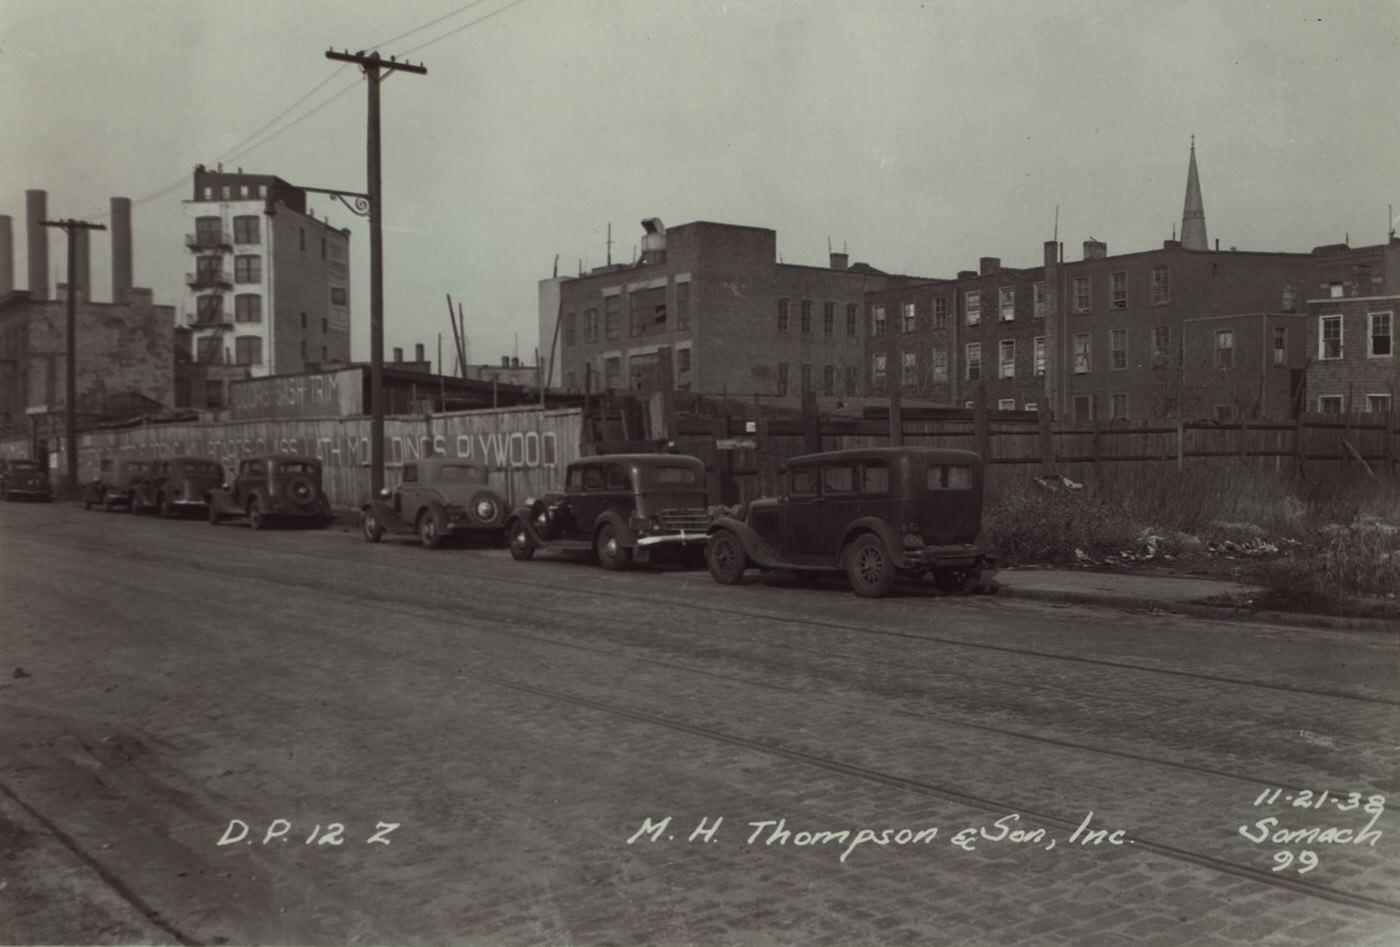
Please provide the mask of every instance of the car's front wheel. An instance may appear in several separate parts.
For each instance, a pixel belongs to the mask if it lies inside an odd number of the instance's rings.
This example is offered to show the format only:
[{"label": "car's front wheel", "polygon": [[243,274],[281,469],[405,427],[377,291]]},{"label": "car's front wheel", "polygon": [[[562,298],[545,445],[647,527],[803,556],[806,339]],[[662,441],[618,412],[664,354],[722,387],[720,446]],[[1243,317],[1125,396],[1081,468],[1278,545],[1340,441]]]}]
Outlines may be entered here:
[{"label": "car's front wheel", "polygon": [[224,518],[216,505],[212,496],[207,499],[208,522],[212,526],[218,526]]},{"label": "car's front wheel", "polygon": [[620,542],[615,529],[611,524],[605,523],[598,529],[595,539],[595,551],[600,565],[605,569],[615,571],[625,569],[630,565],[632,557],[630,550]]},{"label": "car's front wheel", "polygon": [[522,561],[530,560],[533,556],[536,548],[530,537],[525,523],[518,519],[513,521],[509,530],[509,548],[511,555],[515,560]]},{"label": "car's front wheel", "polygon": [[880,538],[872,534],[866,534],[859,537],[846,548],[843,559],[848,578],[855,594],[865,597],[883,597],[891,591],[895,580],[895,567]]},{"label": "car's front wheel", "polygon": [[248,505],[247,512],[251,528],[255,530],[264,530],[269,526],[268,516],[259,497],[254,497]]},{"label": "car's front wheel", "polygon": [[369,543],[378,543],[383,539],[384,529],[372,510],[365,510],[362,515],[362,520],[361,524],[364,537]]},{"label": "car's front wheel", "polygon": [[720,529],[710,536],[706,551],[706,560],[709,572],[716,582],[726,585],[736,584],[741,578],[748,565],[746,552],[738,537],[727,529]]},{"label": "car's front wheel", "polygon": [[439,526],[436,514],[431,510],[424,510],[420,515],[418,521],[418,531],[420,543],[424,549],[435,549],[442,545],[442,532]]}]

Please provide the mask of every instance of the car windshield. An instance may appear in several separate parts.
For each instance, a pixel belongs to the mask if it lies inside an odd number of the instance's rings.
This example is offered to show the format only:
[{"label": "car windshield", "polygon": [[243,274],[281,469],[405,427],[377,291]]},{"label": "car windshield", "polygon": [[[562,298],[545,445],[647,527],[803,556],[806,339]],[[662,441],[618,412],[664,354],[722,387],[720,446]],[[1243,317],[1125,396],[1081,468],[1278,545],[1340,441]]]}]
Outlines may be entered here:
[{"label": "car windshield", "polygon": [[658,466],[653,469],[651,478],[655,483],[665,485],[694,485],[698,483],[698,474],[692,467],[674,466]]},{"label": "car windshield", "polygon": [[444,465],[439,468],[441,482],[457,482],[478,481],[483,479],[481,468],[471,465]]},{"label": "car windshield", "polygon": [[295,461],[286,461],[280,463],[278,468],[281,473],[288,474],[315,475],[319,473],[319,466],[313,462]]},{"label": "car windshield", "polygon": [[931,490],[971,490],[971,467],[960,465],[930,465],[927,469],[927,487]]},{"label": "car windshield", "polygon": [[213,462],[186,462],[181,466],[186,475],[222,475],[222,468],[217,464]]}]

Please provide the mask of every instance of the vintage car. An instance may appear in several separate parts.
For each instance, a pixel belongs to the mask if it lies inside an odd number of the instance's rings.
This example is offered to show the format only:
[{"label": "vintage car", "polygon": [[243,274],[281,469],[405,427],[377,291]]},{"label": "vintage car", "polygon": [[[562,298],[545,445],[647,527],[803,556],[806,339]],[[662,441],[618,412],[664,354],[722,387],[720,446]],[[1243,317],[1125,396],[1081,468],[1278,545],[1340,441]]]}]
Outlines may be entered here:
[{"label": "vintage car", "polygon": [[517,560],[529,560],[537,549],[593,552],[604,569],[625,569],[633,560],[642,561],[670,556],[698,566],[702,562],[709,520],[704,465],[699,459],[685,455],[660,453],[599,455],[572,462],[566,472],[565,492],[531,500],[513,511],[505,527],[511,554]]},{"label": "vintage car", "polygon": [[395,489],[385,488],[380,499],[370,501],[361,508],[361,524],[365,540],[378,543],[386,534],[416,535],[424,548],[438,548],[447,537],[477,537],[494,541],[501,536],[507,507],[500,494],[488,484],[486,471],[479,465],[440,456],[404,463],[400,482]]},{"label": "vintage car", "polygon": [[875,598],[889,593],[897,577],[918,578],[931,574],[937,587],[947,592],[966,593],[976,590],[992,571],[993,561],[975,542],[980,530],[983,494],[983,465],[980,457],[970,451],[912,447],[893,447],[834,451],[794,457],[786,466],[786,496],[753,500],[741,517],[717,517],[711,531],[706,560],[713,579],[723,584],[737,583],[747,568],[792,570],[805,580],[844,570],[856,594]]},{"label": "vintage car", "polygon": [[270,455],[240,459],[233,481],[211,489],[205,499],[210,525],[217,525],[225,518],[247,516],[251,528],[261,530],[280,520],[297,521],[319,527],[328,526],[333,520],[333,514],[322,486],[322,464],[317,458],[307,456]]},{"label": "vintage car", "polygon": [[163,518],[172,518],[191,509],[204,510],[209,492],[223,484],[223,468],[218,462],[206,457],[181,456],[152,461],[148,477],[132,484],[130,510],[134,515],[153,508]]},{"label": "vintage car", "polygon": [[84,487],[82,494],[83,509],[87,510],[99,505],[105,510],[110,511],[118,506],[130,507],[134,488],[149,478],[153,461],[147,458],[108,457],[100,460],[98,473],[91,482]]},{"label": "vintage car", "polygon": [[0,496],[7,502],[18,499],[52,501],[53,497],[48,474],[37,461],[27,459],[0,459]]}]

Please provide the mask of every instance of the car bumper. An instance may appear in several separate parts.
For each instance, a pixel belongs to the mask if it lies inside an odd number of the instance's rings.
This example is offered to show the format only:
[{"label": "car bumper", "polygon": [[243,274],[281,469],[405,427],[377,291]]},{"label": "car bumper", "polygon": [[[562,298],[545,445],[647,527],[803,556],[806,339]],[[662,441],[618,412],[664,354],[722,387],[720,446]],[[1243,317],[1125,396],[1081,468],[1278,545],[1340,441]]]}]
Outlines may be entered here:
[{"label": "car bumper", "polygon": [[37,488],[33,487],[7,487],[5,490],[6,495],[15,496],[50,498],[53,495],[51,489],[41,487]]},{"label": "car bumper", "polygon": [[636,545],[643,548],[651,548],[667,546],[698,546],[705,545],[708,541],[708,533],[703,530],[690,531],[684,530],[653,533],[637,536]]},{"label": "car bumper", "polygon": [[995,562],[977,546],[905,546],[904,551],[906,562],[912,566],[922,566],[932,569],[979,569],[985,574],[990,570],[994,571]]}]

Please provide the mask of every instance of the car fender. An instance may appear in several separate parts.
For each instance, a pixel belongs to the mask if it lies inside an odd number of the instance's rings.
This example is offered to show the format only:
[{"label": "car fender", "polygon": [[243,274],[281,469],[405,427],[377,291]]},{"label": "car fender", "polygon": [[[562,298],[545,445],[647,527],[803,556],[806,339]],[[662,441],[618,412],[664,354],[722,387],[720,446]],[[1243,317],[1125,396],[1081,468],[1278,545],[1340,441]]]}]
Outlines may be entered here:
[{"label": "car fender", "polygon": [[599,530],[605,523],[612,526],[617,536],[618,542],[622,545],[628,547],[634,547],[636,543],[636,537],[626,520],[619,512],[613,509],[608,509],[598,516],[593,525],[592,534],[595,538]]},{"label": "car fender", "polygon": [[244,516],[245,510],[237,505],[229,492],[221,487],[214,487],[207,493],[206,502],[211,508],[225,515]]},{"label": "car fender", "polygon": [[439,533],[446,533],[448,520],[443,504],[434,498],[418,505],[415,510],[411,522],[416,527],[422,515],[427,514],[436,518]]},{"label": "car fender", "polygon": [[766,568],[782,568],[784,564],[782,560],[765,540],[745,522],[730,516],[715,517],[706,532],[711,536],[720,529],[726,529],[736,536],[744,548],[746,555],[755,565]]},{"label": "car fender", "polygon": [[851,522],[843,532],[838,551],[844,551],[848,544],[859,534],[869,532],[879,536],[898,569],[906,566],[902,536],[884,520],[878,517],[862,517]]},{"label": "car fender", "polygon": [[385,530],[398,531],[410,530],[413,524],[404,522],[396,510],[387,503],[381,500],[371,500],[361,506],[361,512],[372,512],[376,520]]}]

